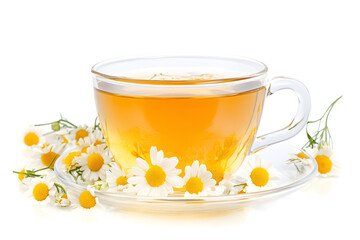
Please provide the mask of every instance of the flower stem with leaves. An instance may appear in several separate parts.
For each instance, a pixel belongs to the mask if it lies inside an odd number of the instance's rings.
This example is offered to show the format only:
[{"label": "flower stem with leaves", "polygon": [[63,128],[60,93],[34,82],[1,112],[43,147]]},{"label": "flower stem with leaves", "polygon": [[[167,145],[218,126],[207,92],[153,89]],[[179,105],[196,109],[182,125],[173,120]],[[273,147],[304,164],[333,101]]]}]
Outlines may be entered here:
[{"label": "flower stem with leaves", "polygon": [[61,129],[69,129],[77,128],[77,126],[66,119],[62,116],[61,117],[59,120],[47,123],[36,124],[33,126],[37,127],[40,126],[44,126],[51,125],[51,130],[52,128],[53,132],[59,131]]},{"label": "flower stem with leaves", "polygon": [[[342,97],[343,96],[340,96],[333,102],[330,105],[319,119],[311,121],[308,121],[306,127],[306,133],[308,140],[308,142],[301,148],[304,149],[309,148],[313,149],[313,148],[321,146],[323,144],[327,144],[332,147],[333,144],[332,139],[328,125],[328,122],[329,116],[334,106]],[[310,124],[317,124],[317,130],[312,136],[309,132],[308,128]]]}]

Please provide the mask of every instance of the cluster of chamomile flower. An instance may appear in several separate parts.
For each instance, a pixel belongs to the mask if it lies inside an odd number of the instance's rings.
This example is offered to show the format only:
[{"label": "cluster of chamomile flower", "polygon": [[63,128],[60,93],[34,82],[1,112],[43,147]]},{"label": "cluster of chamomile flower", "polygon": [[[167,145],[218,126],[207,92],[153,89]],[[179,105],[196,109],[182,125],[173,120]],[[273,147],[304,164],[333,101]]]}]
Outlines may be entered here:
[{"label": "cluster of chamomile flower", "polygon": [[[83,125],[78,126],[62,118],[52,123],[34,125],[28,128],[24,135],[23,141],[30,156],[23,169],[17,173],[20,181],[28,188],[29,195],[39,202],[50,202],[62,207],[79,206],[89,209],[95,206],[99,200],[96,196],[96,191],[121,192],[142,196],[166,197],[176,191],[183,192],[185,197],[190,197],[246,193],[270,188],[276,185],[276,181],[280,178],[280,174],[271,164],[260,157],[250,158],[243,164],[239,175],[225,174],[221,180],[217,182],[205,165],[196,160],[189,166],[185,166],[185,172],[181,174],[182,170],[176,168],[179,160],[175,157],[166,158],[163,151],[158,151],[157,147],[151,147],[149,161],[137,157],[136,162],[138,166],[131,169],[129,173],[125,174],[114,160],[107,146],[99,124],[95,121],[94,128]],[[87,190],[79,194],[73,193],[61,185],[61,181],[57,178],[54,172],[54,164],[61,155],[63,171],[72,176],[75,183],[87,186]],[[39,128],[43,126],[51,125],[52,132],[44,134]]]},{"label": "cluster of chamomile flower", "polygon": [[[69,161],[70,158],[74,158],[81,155],[99,151],[98,149],[104,149],[106,146],[99,124],[96,120],[94,127],[89,127],[85,125],[76,125],[63,118],[59,120],[49,123],[30,126],[25,132],[22,140],[25,147],[25,151],[27,159],[26,163],[21,171],[13,171],[18,174],[18,178],[26,188],[27,193],[37,201],[43,203],[51,203],[63,207],[75,206],[77,205],[86,208],[90,208],[95,206],[97,200],[94,194],[94,190],[90,189],[79,194],[71,193],[65,189],[55,174],[54,169],[55,162],[70,148],[76,147],[79,151],[70,153],[64,160]],[[45,133],[40,129],[46,126],[51,126],[51,131]],[[105,150],[101,152],[102,156],[110,155]],[[68,162],[63,163],[68,165]]]},{"label": "cluster of chamomile flower", "polygon": [[[318,168],[318,175],[322,177],[330,177],[337,176],[340,170],[340,166],[336,159],[332,149],[327,142],[322,142],[322,143],[313,148],[309,148],[297,154],[292,154],[287,161],[288,164],[293,164],[299,173],[304,173],[308,168],[312,166],[312,160],[307,156],[310,155],[316,160]],[[303,153],[307,151],[307,154]]]},{"label": "cluster of chamomile flower", "polygon": [[[341,96],[331,103],[324,113],[319,119],[308,122],[306,126],[306,133],[308,141],[302,148],[304,152],[302,152],[290,156],[287,162],[289,164],[293,164],[296,168],[299,173],[303,173],[312,163],[308,156],[309,155],[315,159],[317,163],[319,176],[326,177],[337,176],[340,170],[340,166],[335,157],[332,148],[332,140],[328,125],[329,116],[334,106],[342,97]],[[309,125],[317,125],[317,130],[312,134],[309,133]],[[308,155],[304,153],[306,151]]]},{"label": "cluster of chamomile flower", "polygon": [[[40,124],[29,127],[24,134],[23,141],[29,158],[24,167],[21,171],[14,171],[18,176],[19,180],[28,188],[28,193],[38,202],[51,202],[61,207],[78,206],[88,209],[97,205],[98,199],[96,195],[96,191],[121,192],[141,196],[164,197],[172,194],[176,191],[184,193],[184,197],[210,196],[236,194],[259,191],[273,188],[282,175],[273,167],[271,162],[266,161],[259,156],[255,157],[248,157],[242,165],[238,173],[233,175],[225,173],[220,177],[214,177],[207,167],[195,159],[191,165],[185,167],[185,172],[176,168],[179,162],[177,157],[165,157],[164,152],[154,146],[149,149],[150,159],[136,158],[137,167],[133,167],[129,173],[123,172],[113,158],[105,141],[99,124],[96,119],[93,128],[85,125],[76,125],[61,117],[61,119],[50,123]],[[295,166],[299,173],[303,173],[312,166],[312,160],[307,156],[311,156],[317,161],[319,176],[333,176],[338,174],[339,166],[334,157],[330,132],[327,124],[331,110],[340,97],[329,106],[321,118],[307,123],[306,130],[308,141],[303,147],[303,151],[289,156],[287,163]],[[76,183],[87,186],[87,190],[77,194],[64,188],[54,172],[54,164],[61,155],[63,171],[72,176]],[[309,133],[308,128],[310,124],[319,124],[314,134]],[[44,133],[39,129],[45,126],[51,126],[51,132]],[[321,128],[322,120],[325,120],[325,125]]]}]

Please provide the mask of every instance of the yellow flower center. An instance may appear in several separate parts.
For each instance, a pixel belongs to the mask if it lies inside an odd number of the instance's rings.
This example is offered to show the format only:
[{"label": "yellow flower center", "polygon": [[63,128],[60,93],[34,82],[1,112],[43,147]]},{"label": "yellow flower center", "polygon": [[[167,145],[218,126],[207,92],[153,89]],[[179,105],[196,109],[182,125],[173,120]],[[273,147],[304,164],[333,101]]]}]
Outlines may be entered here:
[{"label": "yellow flower center", "polygon": [[66,199],[68,199],[67,194],[63,194],[61,197],[61,198]]},{"label": "yellow flower center", "polygon": [[301,152],[297,154],[297,158],[298,157],[302,159],[308,159],[309,157],[305,154],[302,152]]},{"label": "yellow flower center", "polygon": [[76,157],[80,157],[81,156],[81,152],[70,152],[63,160],[63,162],[67,168],[68,169],[70,169],[73,165],[72,163],[74,158]]},{"label": "yellow flower center", "polygon": [[83,208],[88,209],[89,209],[95,206],[96,204],[96,200],[94,196],[88,191],[83,191],[85,192],[82,192],[79,198],[79,203]]},{"label": "yellow flower center", "polygon": [[163,169],[159,166],[155,165],[152,165],[147,171],[145,175],[147,182],[151,187],[158,187],[162,185],[165,182],[166,178],[166,174]]},{"label": "yellow flower center", "polygon": [[127,181],[127,177],[123,176],[121,176],[116,179],[116,184],[117,186],[122,185],[122,186],[127,184],[128,182]]},{"label": "yellow flower center", "polygon": [[269,179],[269,174],[267,170],[261,167],[256,167],[258,168],[254,168],[251,173],[250,176],[252,182],[255,186],[262,187],[266,185],[268,183]]},{"label": "yellow flower center", "polygon": [[44,200],[48,197],[49,193],[49,189],[47,185],[44,183],[39,183],[34,187],[33,191],[33,195],[35,199],[35,200],[39,201],[43,201]]},{"label": "yellow flower center", "polygon": [[29,132],[31,133],[26,134],[24,138],[24,143],[28,146],[30,146],[35,145],[39,143],[39,137],[33,132]]},{"label": "yellow flower center", "polygon": [[41,155],[41,159],[42,163],[46,166],[49,166],[52,161],[53,161],[53,164],[52,162],[51,167],[54,167],[54,165],[56,161],[59,156],[57,153],[53,152],[49,151],[51,152],[44,153]]},{"label": "yellow flower center", "polygon": [[191,177],[187,182],[185,186],[187,192],[189,192],[191,194],[197,194],[203,191],[203,184],[202,180],[198,177]]},{"label": "yellow flower center", "polygon": [[101,155],[97,153],[94,153],[89,156],[88,157],[87,162],[88,168],[92,171],[99,171],[103,165],[104,164],[104,160],[102,156]]},{"label": "yellow flower center", "polygon": [[102,141],[96,140],[94,144],[94,146],[96,146],[104,143],[100,142]]},{"label": "yellow flower center", "polygon": [[88,150],[89,146],[85,146],[87,147],[84,147],[81,149],[81,153],[87,153],[87,148]]},{"label": "yellow flower center", "polygon": [[[21,182],[25,177],[25,174],[18,174],[18,178]],[[25,173],[25,169],[22,169],[21,172],[24,173]]]},{"label": "yellow flower center", "polygon": [[88,132],[87,131],[83,129],[79,129],[76,133],[75,137],[76,141],[79,141],[79,139],[84,138],[88,136]]},{"label": "yellow flower center", "polygon": [[317,155],[315,159],[318,165],[318,172],[322,174],[329,173],[331,171],[332,167],[332,163],[329,157],[328,157],[324,155],[319,155],[318,157]]}]

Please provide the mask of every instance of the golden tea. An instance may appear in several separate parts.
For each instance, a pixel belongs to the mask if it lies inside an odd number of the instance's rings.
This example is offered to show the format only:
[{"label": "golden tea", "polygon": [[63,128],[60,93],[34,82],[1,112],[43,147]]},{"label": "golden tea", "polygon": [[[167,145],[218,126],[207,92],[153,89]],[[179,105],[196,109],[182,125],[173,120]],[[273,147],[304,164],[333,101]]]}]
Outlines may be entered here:
[{"label": "golden tea", "polygon": [[140,157],[150,162],[149,153],[151,146],[156,146],[158,150],[163,150],[166,157],[177,157],[179,161],[177,168],[182,169],[183,173],[186,165],[191,165],[193,161],[198,160],[206,165],[213,174],[213,178],[219,182],[226,172],[232,173],[237,170],[246,156],[253,142],[260,119],[265,95],[265,87],[261,87],[254,90],[228,95],[192,97],[160,96],[132,96],[115,94],[95,89],[95,96],[99,118],[108,145],[116,161],[124,171],[128,172],[131,167],[137,166],[135,159]]},{"label": "golden tea", "polygon": [[[245,157],[250,153],[293,137],[305,126],[310,110],[310,98],[306,87],[298,81],[290,78],[282,77],[276,77],[268,82],[266,78],[267,74],[267,65],[255,60],[246,58],[213,57],[207,56],[166,56],[164,57],[155,57],[108,60],[95,65],[92,69],[96,103],[99,117],[107,143],[117,162],[125,172],[129,172],[131,167],[137,166],[136,158],[141,157],[150,163],[149,151],[153,145],[164,152],[165,157],[177,157],[179,161],[177,167],[183,170],[183,175],[185,166],[190,165],[196,160],[206,165],[218,182],[223,178],[225,173],[234,173],[241,165]],[[285,127],[259,137],[255,137],[259,123],[266,94],[272,94],[285,89],[293,90],[298,99],[298,110],[291,123]]]}]

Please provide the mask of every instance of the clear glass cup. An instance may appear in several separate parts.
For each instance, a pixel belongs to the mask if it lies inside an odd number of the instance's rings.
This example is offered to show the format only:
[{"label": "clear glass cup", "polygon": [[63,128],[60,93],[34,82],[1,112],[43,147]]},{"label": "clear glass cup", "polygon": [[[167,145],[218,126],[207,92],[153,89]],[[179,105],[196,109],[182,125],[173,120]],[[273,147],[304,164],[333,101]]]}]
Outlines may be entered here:
[{"label": "clear glass cup", "polygon": [[[102,129],[108,145],[116,161],[124,171],[128,172],[132,167],[136,166],[136,158],[141,157],[150,163],[149,151],[152,146],[164,151],[165,157],[177,157],[179,161],[177,168],[184,170],[185,166],[190,165],[196,160],[206,165],[217,182],[221,181],[225,173],[233,173],[240,167],[245,157],[250,153],[275,143],[283,141],[296,135],[306,124],[310,110],[310,96],[305,86],[299,81],[285,77],[276,77],[267,82],[267,66],[259,61],[246,58],[211,57],[191,56],[175,56],[171,57],[137,58],[131,59],[117,59],[98,63],[92,69],[96,105]],[[286,127],[262,136],[256,136],[257,131],[266,97],[282,89],[290,89],[295,93],[299,101],[297,112],[292,122]]]}]

